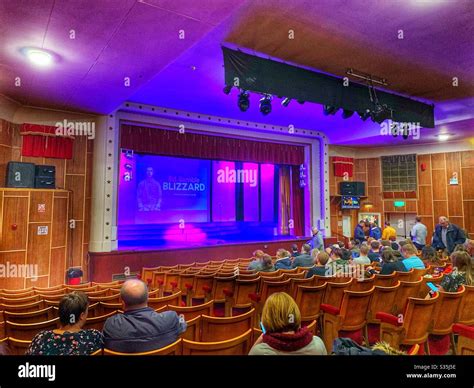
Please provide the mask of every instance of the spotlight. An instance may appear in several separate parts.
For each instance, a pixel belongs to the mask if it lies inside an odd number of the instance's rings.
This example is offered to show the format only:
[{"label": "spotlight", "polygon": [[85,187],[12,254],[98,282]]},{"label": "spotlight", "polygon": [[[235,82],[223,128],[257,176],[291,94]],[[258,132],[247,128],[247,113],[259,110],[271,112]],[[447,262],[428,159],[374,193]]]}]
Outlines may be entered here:
[{"label": "spotlight", "polygon": [[366,111],[362,112],[358,112],[359,117],[364,121],[366,121],[369,116],[370,118],[370,110],[367,109]]},{"label": "spotlight", "polygon": [[42,67],[46,67],[52,64],[53,60],[53,56],[48,52],[44,50],[40,49],[32,48],[23,48],[21,51],[28,59],[31,63],[37,66]]},{"label": "spotlight", "polygon": [[344,109],[343,108],[342,117],[342,118],[346,119],[351,117],[354,113],[355,112],[350,110]]},{"label": "spotlight", "polygon": [[260,108],[260,112],[264,115],[268,115],[271,111],[272,110],[271,103],[272,96],[270,95],[264,95],[260,100],[260,105],[259,103]]},{"label": "spotlight", "polygon": [[239,109],[243,112],[247,111],[250,105],[249,96],[248,92],[246,91],[242,91],[238,96],[238,105]]},{"label": "spotlight", "polygon": [[291,99],[287,97],[283,99],[281,103],[282,106],[287,107],[291,101]]},{"label": "spotlight", "polygon": [[223,87],[223,92],[227,95],[229,95],[233,86],[229,85],[225,85],[224,89]]},{"label": "spotlight", "polygon": [[392,117],[392,112],[386,105],[376,104],[374,109],[370,114],[372,121],[376,122],[376,123],[380,124],[387,119],[393,118]]},{"label": "spotlight", "polygon": [[339,108],[332,106],[328,105],[324,105],[323,110],[324,115],[334,115],[339,109]]}]

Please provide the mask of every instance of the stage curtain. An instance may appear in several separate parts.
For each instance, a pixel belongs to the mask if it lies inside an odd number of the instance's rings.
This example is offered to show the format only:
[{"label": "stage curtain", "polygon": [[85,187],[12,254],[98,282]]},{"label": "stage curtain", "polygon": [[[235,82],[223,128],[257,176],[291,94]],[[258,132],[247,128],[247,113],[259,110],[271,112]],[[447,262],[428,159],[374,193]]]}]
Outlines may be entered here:
[{"label": "stage curtain", "polygon": [[289,221],[291,214],[291,206],[290,183],[290,170],[289,166],[280,166],[279,171],[279,187],[280,191],[279,200],[279,223],[278,223],[280,235],[290,235]]},{"label": "stage curtain", "polygon": [[25,123],[20,126],[20,133],[22,137],[22,145],[21,152],[22,156],[39,157],[66,159],[72,159],[73,153],[73,144],[74,138],[70,136],[59,136],[55,134],[56,127],[52,126],[38,125]]},{"label": "stage curtain", "polygon": [[186,132],[182,134],[175,128],[154,128],[122,124],[120,138],[121,148],[130,149],[136,152],[175,156],[234,161],[292,165],[299,165],[304,163],[304,147],[300,146],[242,139]]},{"label": "stage curtain", "polygon": [[300,187],[300,171],[299,166],[292,166],[291,174],[292,182],[292,205],[293,209],[294,229],[294,234],[297,236],[304,236],[304,192],[302,187]]},{"label": "stage curtain", "polygon": [[332,159],[334,167],[334,176],[339,177],[344,177],[344,174],[347,173],[349,178],[353,176],[354,159],[353,158],[341,157],[333,157]]}]

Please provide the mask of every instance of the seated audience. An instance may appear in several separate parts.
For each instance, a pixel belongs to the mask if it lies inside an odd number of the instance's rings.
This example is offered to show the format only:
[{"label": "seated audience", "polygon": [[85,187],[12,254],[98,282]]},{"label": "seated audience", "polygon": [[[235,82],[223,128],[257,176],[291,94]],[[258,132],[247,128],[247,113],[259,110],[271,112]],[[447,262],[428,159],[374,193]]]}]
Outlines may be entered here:
[{"label": "seated audience", "polygon": [[361,246],[360,249],[360,256],[352,259],[352,263],[362,265],[371,263],[371,261],[368,256],[369,250],[367,246]]},{"label": "seated audience", "polygon": [[433,266],[442,265],[442,261],[439,258],[436,251],[432,246],[428,245],[422,248],[422,254],[421,258],[426,267],[427,267],[431,265]]},{"label": "seated audience", "polygon": [[299,308],[291,296],[283,292],[279,292],[273,294],[267,299],[263,308],[261,322],[264,329],[264,332],[257,340],[250,351],[249,355],[326,355],[327,353],[323,342],[320,338],[315,336],[305,327],[301,327],[301,316]]},{"label": "seated audience", "polygon": [[387,248],[382,251],[381,256],[382,261],[382,265],[380,273],[382,275],[391,275],[394,271],[403,272],[408,272],[405,266],[401,260],[398,260],[394,254],[393,250]]},{"label": "seated audience", "polygon": [[310,245],[308,244],[304,244],[302,248],[302,254],[298,256],[294,259],[292,267],[294,268],[299,267],[310,267],[314,265],[314,261],[312,256],[310,255],[311,249]]},{"label": "seated audience", "polygon": [[412,268],[419,269],[423,269],[426,267],[425,266],[422,260],[418,257],[417,256],[417,248],[413,245],[409,243],[406,243],[401,249],[401,253],[404,258],[402,261],[404,265],[408,271]]},{"label": "seated audience", "polygon": [[462,285],[468,285],[470,286],[474,284],[474,271],[472,262],[471,258],[467,252],[462,251],[458,251],[452,253],[451,258],[453,269],[451,273],[445,275],[442,280],[439,288],[447,292],[457,292]]},{"label": "seated audience", "polygon": [[82,330],[87,318],[89,301],[86,294],[78,291],[67,294],[60,300],[58,313],[60,322],[59,329],[43,331],[35,335],[26,353],[28,355],[50,355],[54,356],[63,355],[88,355],[102,348],[103,344],[103,336],[100,331],[93,329]]},{"label": "seated audience", "polygon": [[144,352],[159,349],[175,342],[186,329],[187,325],[183,317],[179,317],[175,311],[166,311],[161,313],[157,313],[147,305],[148,297],[148,290],[146,284],[140,280],[134,279],[128,280],[122,285],[121,292],[121,296],[124,313],[111,316],[106,320],[103,331],[105,347],[114,351],[130,353]]},{"label": "seated audience", "polygon": [[309,269],[306,275],[306,278],[310,278],[314,275],[323,276],[332,276],[332,271],[331,267],[327,265],[329,261],[329,256],[326,252],[322,251],[323,252],[319,252],[316,258],[316,265]]},{"label": "seated audience", "polygon": [[313,258],[313,262],[316,263],[317,255],[318,255],[320,251],[317,249],[312,249],[311,252],[311,257]]},{"label": "seated audience", "polygon": [[255,270],[259,271],[262,266],[262,262],[263,256],[266,254],[261,250],[256,250],[253,254],[254,260],[251,262],[250,263],[248,267],[248,270]]},{"label": "seated audience", "polygon": [[292,257],[296,257],[296,256],[300,255],[300,252],[299,252],[297,244],[292,244],[291,251],[292,252],[291,255]]},{"label": "seated audience", "polygon": [[267,254],[265,254],[262,259],[262,263],[260,268],[259,271],[262,272],[271,272],[275,271],[275,268],[273,264],[271,256]]},{"label": "seated audience", "polygon": [[400,250],[400,246],[396,241],[392,241],[394,242],[391,242],[390,247],[391,247],[393,251],[398,251]]},{"label": "seated audience", "polygon": [[360,256],[359,255],[360,244],[356,241],[354,240],[350,240],[348,244],[348,249],[350,250],[352,258]]},{"label": "seated audience", "polygon": [[275,270],[284,269],[290,269],[292,268],[292,264],[291,257],[290,253],[284,249],[278,249],[276,253],[276,255],[277,259],[276,259],[274,267],[275,267]]},{"label": "seated audience", "polygon": [[377,241],[372,241],[370,244],[370,250],[368,256],[371,262],[379,262],[381,261],[380,256],[381,252],[380,251],[380,243]]}]

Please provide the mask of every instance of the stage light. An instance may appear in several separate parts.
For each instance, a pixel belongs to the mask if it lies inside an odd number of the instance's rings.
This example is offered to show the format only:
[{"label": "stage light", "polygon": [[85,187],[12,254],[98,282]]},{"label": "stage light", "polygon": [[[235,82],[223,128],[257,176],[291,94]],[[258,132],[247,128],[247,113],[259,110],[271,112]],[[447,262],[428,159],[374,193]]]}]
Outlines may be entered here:
[{"label": "stage light", "polygon": [[342,117],[342,118],[346,119],[351,117],[354,113],[355,112],[350,110],[344,109],[343,108]]},{"label": "stage light", "polygon": [[227,85],[223,88],[223,92],[227,95],[230,94],[231,90],[233,86],[229,85]]},{"label": "stage light", "polygon": [[358,114],[361,120],[366,121],[367,119],[370,115],[370,110],[366,110],[365,112],[358,112]]},{"label": "stage light", "polygon": [[324,115],[334,115],[339,109],[339,108],[332,106],[328,105],[324,105],[323,110]]},{"label": "stage light", "polygon": [[286,98],[285,97],[281,103],[282,106],[287,107],[291,101],[291,99],[287,97]]},{"label": "stage light", "polygon": [[243,112],[247,111],[250,105],[249,97],[249,93],[246,91],[242,91],[238,96],[238,105],[239,109]]},{"label": "stage light", "polygon": [[375,108],[370,114],[372,121],[376,122],[376,123],[380,124],[387,119],[393,118],[392,117],[392,112],[386,105],[376,104]]},{"label": "stage light", "polygon": [[271,112],[272,108],[271,103],[272,96],[270,95],[265,95],[260,99],[259,108],[260,106],[260,111],[263,115],[267,115]]},{"label": "stage light", "polygon": [[52,62],[53,60],[53,56],[49,53],[43,50],[39,49],[30,48],[26,48],[22,50],[24,54],[32,64],[37,65],[35,66],[45,67],[49,66]]}]

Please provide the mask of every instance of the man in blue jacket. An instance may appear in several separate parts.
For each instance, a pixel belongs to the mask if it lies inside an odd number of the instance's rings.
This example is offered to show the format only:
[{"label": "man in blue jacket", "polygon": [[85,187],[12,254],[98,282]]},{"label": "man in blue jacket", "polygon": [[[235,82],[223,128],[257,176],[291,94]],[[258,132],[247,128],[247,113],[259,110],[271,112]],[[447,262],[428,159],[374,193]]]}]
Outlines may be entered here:
[{"label": "man in blue jacket", "polygon": [[374,222],[370,224],[370,231],[369,236],[375,239],[375,240],[379,240],[382,236],[382,232],[380,227],[378,226],[376,222]]},{"label": "man in blue jacket", "polygon": [[364,241],[365,241],[365,235],[364,228],[365,222],[364,220],[360,220],[354,231],[354,240],[358,241],[360,243]]},{"label": "man in blue jacket", "polygon": [[324,241],[322,236],[319,230],[315,227],[312,228],[312,229],[313,238],[306,243],[310,245],[311,249],[317,249],[320,251],[324,250]]},{"label": "man in blue jacket", "polygon": [[439,224],[435,228],[432,245],[435,249],[440,250],[448,249],[447,250],[450,255],[454,250],[455,246],[459,244],[464,244],[466,237],[461,229],[456,225],[450,223],[447,217],[441,216],[439,219]]}]

